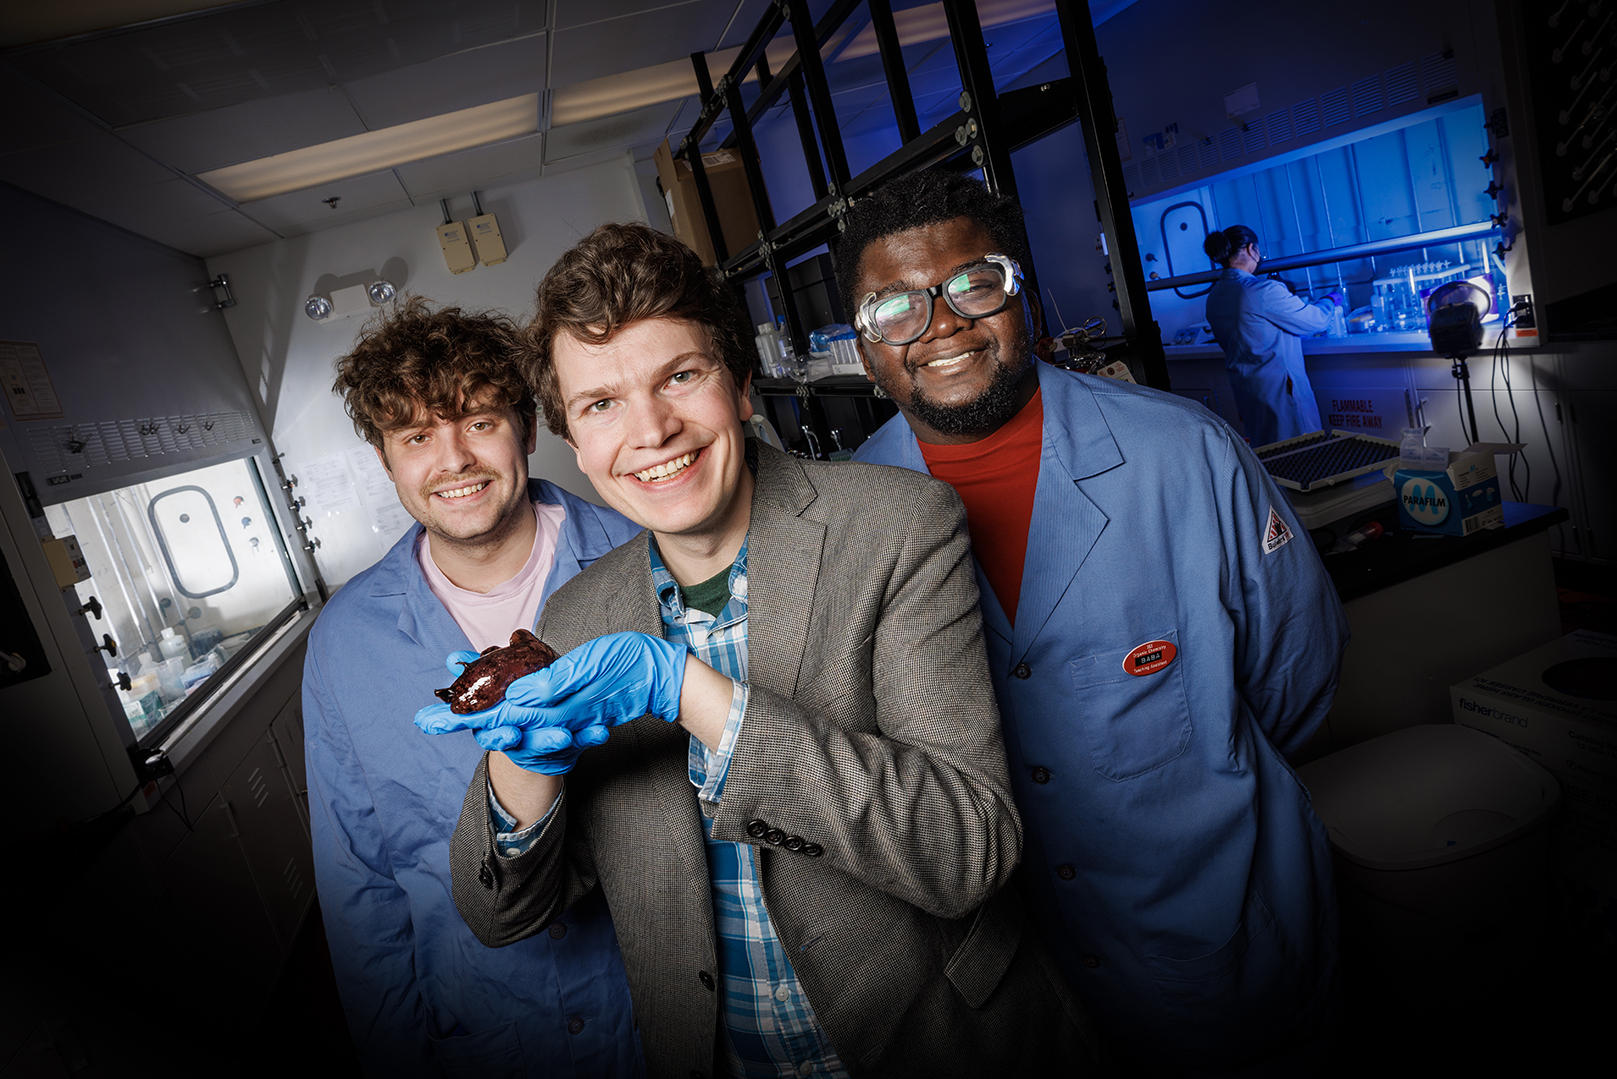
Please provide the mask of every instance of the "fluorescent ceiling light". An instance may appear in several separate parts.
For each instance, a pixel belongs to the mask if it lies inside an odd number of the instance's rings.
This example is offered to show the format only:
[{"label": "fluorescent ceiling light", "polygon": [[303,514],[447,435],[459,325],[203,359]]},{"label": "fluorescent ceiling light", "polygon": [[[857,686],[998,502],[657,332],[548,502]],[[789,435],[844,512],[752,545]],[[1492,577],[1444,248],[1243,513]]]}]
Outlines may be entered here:
[{"label": "fluorescent ceiling light", "polygon": [[198,178],[238,202],[248,202],[391,168],[397,165],[462,150],[534,132],[538,129],[538,93],[534,93],[369,132],[197,174]]}]

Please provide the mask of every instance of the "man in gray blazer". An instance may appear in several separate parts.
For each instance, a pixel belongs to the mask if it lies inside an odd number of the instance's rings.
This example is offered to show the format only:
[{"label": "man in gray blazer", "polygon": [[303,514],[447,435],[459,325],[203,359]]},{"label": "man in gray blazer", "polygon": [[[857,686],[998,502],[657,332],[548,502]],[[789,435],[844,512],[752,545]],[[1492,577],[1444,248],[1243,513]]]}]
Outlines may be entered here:
[{"label": "man in gray blazer", "polygon": [[641,225],[604,225],[546,274],[530,336],[537,392],[551,430],[568,441],[603,500],[648,529],[554,594],[538,630],[564,656],[549,668],[516,680],[499,706],[465,716],[430,706],[416,720],[428,733],[470,728],[489,753],[475,775],[452,840],[454,899],[474,934],[490,946],[539,933],[576,899],[600,887],[617,926],[650,1076],[1075,1074],[1089,1070],[1094,1041],[1085,1018],[1025,923],[1014,891],[1002,891],[1020,855],[1020,822],[1010,796],[960,502],[947,486],[903,470],[799,461],[744,437],[752,359],[743,315],[730,290],[683,245]]}]

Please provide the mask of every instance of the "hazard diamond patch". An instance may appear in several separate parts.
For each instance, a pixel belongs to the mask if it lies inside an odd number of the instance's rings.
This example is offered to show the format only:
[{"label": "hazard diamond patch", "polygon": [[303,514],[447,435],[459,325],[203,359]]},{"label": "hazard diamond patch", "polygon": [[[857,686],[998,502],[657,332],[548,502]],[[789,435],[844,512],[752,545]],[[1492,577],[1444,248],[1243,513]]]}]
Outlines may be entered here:
[{"label": "hazard diamond patch", "polygon": [[1268,519],[1263,541],[1263,545],[1265,554],[1271,554],[1293,539],[1293,532],[1272,505],[1269,510]]}]

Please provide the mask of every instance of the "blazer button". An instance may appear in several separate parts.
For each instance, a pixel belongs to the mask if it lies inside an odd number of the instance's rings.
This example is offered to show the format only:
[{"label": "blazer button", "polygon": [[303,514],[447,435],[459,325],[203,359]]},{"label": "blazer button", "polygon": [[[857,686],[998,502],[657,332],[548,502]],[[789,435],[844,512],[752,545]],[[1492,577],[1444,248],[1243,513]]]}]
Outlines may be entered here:
[{"label": "blazer button", "polygon": [[479,867],[478,879],[481,885],[486,889],[493,890],[495,886],[494,874],[486,863]]},{"label": "blazer button", "polygon": [[1074,868],[1069,864],[1061,864],[1056,869],[1057,876],[1061,879],[1067,881],[1073,880],[1076,874]]},{"label": "blazer button", "polygon": [[747,824],[746,829],[748,834],[755,838],[760,838],[764,836],[769,827],[767,823],[760,819],[754,819]]},{"label": "blazer button", "polygon": [[712,975],[708,972],[704,970],[698,973],[699,980],[704,987],[711,991],[715,988],[715,981]]},{"label": "blazer button", "polygon": [[786,837],[786,832],[777,828],[767,830],[763,837],[766,843],[777,846],[781,845],[784,841]]},{"label": "blazer button", "polygon": [[805,844],[802,849],[802,854],[807,857],[819,857],[823,852],[823,847],[818,844],[810,842]]},{"label": "blazer button", "polygon": [[1100,960],[1097,956],[1090,954],[1082,955],[1081,961],[1083,966],[1089,969],[1094,969],[1100,967]]},{"label": "blazer button", "polygon": [[547,932],[552,939],[561,939],[567,934],[567,927],[559,921],[550,925]]},{"label": "blazer button", "polygon": [[1019,679],[1025,680],[1031,677],[1032,672],[1031,668],[1026,662],[1022,662],[1015,667],[1012,673]]},{"label": "blazer button", "polygon": [[584,1020],[580,1017],[575,1016],[568,1019],[567,1029],[570,1034],[576,1035],[582,1032],[586,1025]]},{"label": "blazer button", "polygon": [[805,842],[801,836],[787,836],[782,845],[789,851],[798,852],[804,848]]},{"label": "blazer button", "polygon": [[1036,783],[1045,784],[1049,782],[1051,774],[1049,770],[1041,766],[1035,767],[1031,770],[1031,777]]}]

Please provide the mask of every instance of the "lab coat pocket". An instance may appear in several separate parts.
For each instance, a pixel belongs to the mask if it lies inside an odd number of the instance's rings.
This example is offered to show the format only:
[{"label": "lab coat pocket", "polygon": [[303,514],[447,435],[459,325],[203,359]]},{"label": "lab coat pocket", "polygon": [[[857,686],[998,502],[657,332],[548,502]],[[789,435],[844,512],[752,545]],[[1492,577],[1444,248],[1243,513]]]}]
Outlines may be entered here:
[{"label": "lab coat pocket", "polygon": [[520,1036],[515,1021],[502,1026],[475,1033],[429,1038],[437,1060],[447,1076],[478,1077],[482,1079],[519,1079],[525,1074]]},{"label": "lab coat pocket", "polygon": [[1076,710],[1080,717],[1094,769],[1111,780],[1124,780],[1144,774],[1181,756],[1189,743],[1192,726],[1178,649],[1177,630],[1155,637],[1172,648],[1168,664],[1149,674],[1136,675],[1126,668],[1125,661],[1139,651],[1141,644],[1109,650],[1071,661]]},{"label": "lab coat pocket", "polygon": [[1248,892],[1235,932],[1220,946],[1204,954],[1180,958],[1148,953],[1144,958],[1155,983],[1172,1038],[1181,1047],[1211,1060],[1282,1037],[1294,1024],[1295,1014],[1311,1005],[1294,987],[1311,983],[1297,977],[1296,966],[1266,904],[1256,891]]}]

